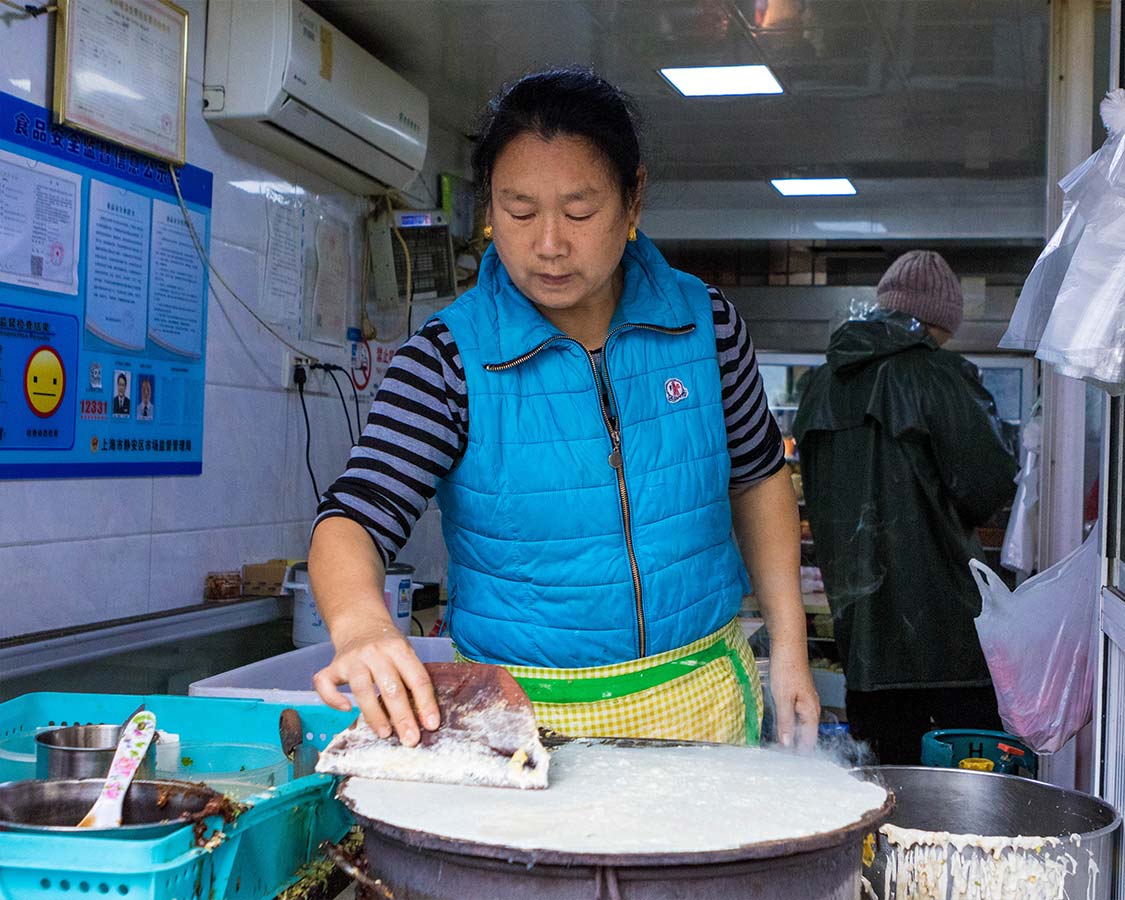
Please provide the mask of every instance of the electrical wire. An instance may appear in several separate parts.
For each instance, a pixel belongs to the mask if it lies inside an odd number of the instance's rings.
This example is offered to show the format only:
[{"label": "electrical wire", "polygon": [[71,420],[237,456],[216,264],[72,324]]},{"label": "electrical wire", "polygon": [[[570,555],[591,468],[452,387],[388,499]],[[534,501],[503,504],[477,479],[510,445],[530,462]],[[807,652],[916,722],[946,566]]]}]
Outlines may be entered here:
[{"label": "electrical wire", "polygon": [[42,14],[54,13],[58,11],[58,7],[49,5],[37,6],[17,3],[12,0],[0,0],[2,4],[18,11],[26,17],[35,18]]},{"label": "electrical wire", "polygon": [[394,212],[390,197],[385,195],[391,229],[401,245],[406,265],[406,281],[405,285],[406,303],[406,334],[409,334],[413,298],[412,261],[408,246],[394,220]]},{"label": "electrical wire", "polygon": [[361,418],[358,393],[354,380],[348,370],[341,366],[329,363],[317,364],[326,371],[335,371],[344,374],[347,378],[353,394],[353,401],[355,413],[356,427],[356,444],[363,433],[364,425]]},{"label": "electrical wire", "polygon": [[355,381],[350,372],[347,372],[348,380],[353,393],[353,401],[355,410],[357,430],[357,439],[356,444],[363,435],[364,426],[361,420],[358,393],[355,383]]},{"label": "electrical wire", "polygon": [[368,314],[368,295],[371,260],[370,245],[371,215],[369,211],[364,217],[363,240],[363,249],[361,269],[360,302],[360,320],[361,334],[365,340],[371,340],[376,338],[376,330]]},{"label": "electrical wire", "polygon": [[297,384],[306,429],[305,456],[306,465],[318,504],[321,496],[317,484],[311,463],[310,451],[311,439],[311,428],[304,393],[304,381],[298,381]]},{"label": "electrical wire", "polygon": [[341,388],[334,369],[340,368],[332,365],[322,364],[312,365],[312,368],[319,368],[328,374],[335,386],[340,399],[345,416],[349,437],[354,447],[357,442],[357,439],[352,429],[352,420]]},{"label": "electrical wire", "polygon": [[[409,333],[413,296],[413,267],[409,248],[394,220],[394,205],[396,201],[401,208],[411,209],[411,205],[400,191],[387,191],[369,196],[370,201],[375,201],[380,197],[384,200],[389,218],[389,226],[402,249],[406,266],[406,326],[404,333]],[[383,339],[387,336],[379,335],[368,314],[368,286],[372,260],[370,245],[373,215],[370,211],[364,220],[364,249],[361,273],[360,302],[361,331],[365,340]]]},{"label": "electrical wire", "polygon": [[[212,263],[196,231],[184,199],[174,167],[170,163],[168,166],[180,207],[197,253],[201,261],[237,302],[242,305],[263,328],[280,342],[302,356],[306,357],[314,362],[319,361],[304,349],[292,343],[276,331],[249,306],[226,281]],[[222,299],[209,281],[209,289],[222,307]]]}]

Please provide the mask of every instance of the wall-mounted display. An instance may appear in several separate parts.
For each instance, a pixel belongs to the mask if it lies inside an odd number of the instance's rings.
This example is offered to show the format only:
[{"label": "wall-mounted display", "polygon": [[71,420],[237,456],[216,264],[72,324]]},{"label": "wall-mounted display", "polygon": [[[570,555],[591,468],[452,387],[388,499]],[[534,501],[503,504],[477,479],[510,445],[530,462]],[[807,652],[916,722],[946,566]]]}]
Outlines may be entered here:
[{"label": "wall-mounted display", "polygon": [[183,165],[185,158],[188,13],[168,0],[58,0],[54,85],[55,121],[157,158]]},{"label": "wall-mounted display", "polygon": [[189,165],[177,171],[184,202],[179,202],[168,165],[53,122],[50,111],[0,91],[0,478],[189,475],[202,472],[202,455],[207,273],[187,227],[190,220],[204,247],[208,244],[212,174]]}]

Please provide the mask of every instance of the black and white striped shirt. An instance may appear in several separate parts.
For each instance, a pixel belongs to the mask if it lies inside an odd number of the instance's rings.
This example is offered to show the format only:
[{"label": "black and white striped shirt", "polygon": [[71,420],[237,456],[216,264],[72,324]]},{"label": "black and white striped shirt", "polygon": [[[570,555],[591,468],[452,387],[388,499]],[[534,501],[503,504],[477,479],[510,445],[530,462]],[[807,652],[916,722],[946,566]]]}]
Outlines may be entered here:
[{"label": "black and white striped shirt", "polygon": [[[359,445],[353,449],[346,471],[325,491],[314,526],[327,517],[342,515],[357,521],[370,533],[386,563],[394,560],[436,491],[436,483],[453,469],[466,448],[469,425],[468,395],[462,363],[451,332],[440,320],[431,320],[396,352],[373,402]],[[768,477],[785,465],[782,435],[769,410],[749,331],[731,303],[717,289],[710,289],[728,444],[731,460],[731,485],[747,486]]]}]

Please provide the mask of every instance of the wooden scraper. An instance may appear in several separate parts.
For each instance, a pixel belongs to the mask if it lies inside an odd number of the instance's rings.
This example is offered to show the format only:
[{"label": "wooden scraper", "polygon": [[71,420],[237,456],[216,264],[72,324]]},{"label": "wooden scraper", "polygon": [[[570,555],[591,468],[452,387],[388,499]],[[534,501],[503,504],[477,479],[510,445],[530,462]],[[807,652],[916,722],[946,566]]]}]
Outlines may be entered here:
[{"label": "wooden scraper", "polygon": [[522,788],[546,788],[549,756],[540,742],[531,701],[509,672],[500,666],[471,663],[426,663],[441,715],[441,725],[433,732],[422,729],[419,745],[405,748],[395,736],[380,739],[361,716],[328,744],[317,763],[317,772],[385,779]]}]

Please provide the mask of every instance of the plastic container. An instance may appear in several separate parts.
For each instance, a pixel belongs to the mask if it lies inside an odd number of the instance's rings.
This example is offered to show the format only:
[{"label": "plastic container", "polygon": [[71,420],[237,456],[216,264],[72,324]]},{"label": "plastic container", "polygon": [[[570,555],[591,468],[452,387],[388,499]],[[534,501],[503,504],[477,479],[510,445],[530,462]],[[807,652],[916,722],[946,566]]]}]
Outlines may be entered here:
[{"label": "plastic container", "polygon": [[293,618],[292,639],[294,646],[299,648],[329,641],[330,636],[316,606],[311,590],[306,562],[293,564],[289,577],[283,584],[283,588],[291,591],[293,598]]},{"label": "plastic container", "polygon": [[290,779],[290,765],[279,744],[216,743],[212,742],[181,742],[170,759],[160,758],[157,769],[157,778],[203,782],[214,789],[240,800],[269,788],[287,783]]},{"label": "plastic container", "polygon": [[413,607],[413,593],[419,586],[413,582],[414,567],[400,563],[394,563],[386,568],[384,599],[389,613],[396,627],[406,636],[410,635]]},{"label": "plastic container", "polygon": [[[334,799],[335,779],[318,773],[257,793],[248,800],[250,808],[230,824],[207,819],[207,836],[220,828],[224,835],[210,851],[197,846],[191,825],[163,837],[143,841],[81,836],[58,837],[0,831],[0,896],[6,900],[28,900],[65,894],[143,898],[262,900],[274,897],[297,879],[298,870],[316,857],[322,840],[339,841],[352,825],[351,815]],[[33,735],[45,727],[89,721],[123,721],[142,701],[156,714],[159,728],[180,735],[183,747],[193,742],[231,743],[232,736],[262,746],[278,740],[278,722],[282,706],[248,700],[187,697],[92,694],[35,693],[0,704],[0,742],[11,747],[14,738]],[[307,731],[305,740],[320,749],[355,716],[318,705],[297,707]],[[0,781],[13,780],[24,761],[0,758]]]},{"label": "plastic container", "polygon": [[37,778],[37,763],[35,737],[35,733],[14,733],[0,739],[0,771],[8,773],[4,780],[23,780]]},{"label": "plastic container", "polygon": [[820,668],[814,667],[811,670],[822,707],[829,707],[839,709],[844,709],[846,704],[846,679],[844,674]]},{"label": "plastic container", "polygon": [[[299,562],[290,569],[290,576],[282,586],[293,593],[294,606],[292,639],[295,647],[301,648],[331,641],[328,629],[320,616],[311,590],[306,562]],[[423,586],[413,582],[414,567],[400,563],[394,563],[385,570],[384,601],[394,624],[405,636],[410,634],[413,611],[413,593]]]},{"label": "plastic container", "polygon": [[[192,683],[189,687],[189,695],[204,697],[253,698],[284,704],[315,704],[321,701],[312,686],[313,675],[332,661],[334,650],[331,644],[317,644],[263,660]],[[447,638],[412,638],[409,642],[422,662],[451,662],[454,658],[451,639]]]}]

